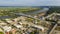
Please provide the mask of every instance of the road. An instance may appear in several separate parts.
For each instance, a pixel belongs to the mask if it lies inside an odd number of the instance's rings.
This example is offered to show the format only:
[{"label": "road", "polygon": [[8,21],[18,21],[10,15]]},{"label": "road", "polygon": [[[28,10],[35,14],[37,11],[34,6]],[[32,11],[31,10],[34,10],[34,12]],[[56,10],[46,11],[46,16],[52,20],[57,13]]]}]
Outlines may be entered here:
[{"label": "road", "polygon": [[16,14],[18,16],[23,16],[31,18],[38,20],[40,20],[40,19],[33,17],[32,16],[21,13],[13,13]]},{"label": "road", "polygon": [[[20,16],[24,16],[29,17],[34,19],[38,19],[36,18],[35,18],[29,15],[21,13],[14,13],[15,15]],[[36,14],[41,12],[45,12],[49,10],[48,8],[44,8],[43,10],[32,12],[34,13],[27,13],[30,14]],[[40,20],[39,18],[38,20]]]},{"label": "road", "polygon": [[57,25],[56,23],[50,31],[49,34],[52,34],[55,29],[57,26]]},{"label": "road", "polygon": [[[29,17],[34,19],[38,19],[31,16],[27,15],[30,14],[36,14],[41,12],[45,12],[49,10],[49,8],[44,8],[41,10],[32,12],[27,14],[19,13],[13,13],[19,16],[24,16]],[[12,18],[10,16],[1,16],[0,19]],[[39,18],[38,20],[40,20]]]}]

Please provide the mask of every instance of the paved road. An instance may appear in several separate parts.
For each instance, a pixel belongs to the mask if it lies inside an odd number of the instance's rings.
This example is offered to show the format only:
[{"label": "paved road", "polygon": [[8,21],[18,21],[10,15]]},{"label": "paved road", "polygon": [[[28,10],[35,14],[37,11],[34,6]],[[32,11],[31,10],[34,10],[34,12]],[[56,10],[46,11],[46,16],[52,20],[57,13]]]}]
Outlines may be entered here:
[{"label": "paved road", "polygon": [[[27,14],[26,16],[26,14],[18,13],[13,13],[20,16],[24,16],[36,19],[36,18],[33,17],[28,15],[29,14],[36,14],[41,12],[45,12],[49,10],[49,8],[44,8],[44,9],[37,11],[32,12]],[[0,16],[0,19],[12,18],[10,16]]]},{"label": "paved road", "polygon": [[21,13],[14,13],[18,16],[23,16],[31,18],[38,20],[40,20],[40,19],[33,17],[32,16]]},{"label": "paved road", "polygon": [[56,23],[50,31],[49,34],[52,34],[55,29],[57,26],[57,25]]},{"label": "paved road", "polygon": [[13,13],[16,14],[18,16],[24,16],[29,17],[34,19],[41,20],[36,18],[35,18],[27,14],[36,14],[41,12],[45,12],[49,10],[49,8],[44,8],[44,9],[37,11],[26,14],[20,13]]}]

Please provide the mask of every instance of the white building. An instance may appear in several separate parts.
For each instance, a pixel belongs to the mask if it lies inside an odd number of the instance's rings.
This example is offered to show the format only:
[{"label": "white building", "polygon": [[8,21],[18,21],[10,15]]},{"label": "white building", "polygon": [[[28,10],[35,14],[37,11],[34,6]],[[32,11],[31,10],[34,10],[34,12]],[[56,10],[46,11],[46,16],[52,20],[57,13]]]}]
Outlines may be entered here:
[{"label": "white building", "polygon": [[35,25],[31,26],[42,30],[43,33],[45,29],[43,28],[45,27]]},{"label": "white building", "polygon": [[11,31],[12,28],[9,26],[5,26],[3,27],[4,31],[8,32]]},{"label": "white building", "polygon": [[18,28],[22,28],[24,26],[17,24],[13,24]]}]

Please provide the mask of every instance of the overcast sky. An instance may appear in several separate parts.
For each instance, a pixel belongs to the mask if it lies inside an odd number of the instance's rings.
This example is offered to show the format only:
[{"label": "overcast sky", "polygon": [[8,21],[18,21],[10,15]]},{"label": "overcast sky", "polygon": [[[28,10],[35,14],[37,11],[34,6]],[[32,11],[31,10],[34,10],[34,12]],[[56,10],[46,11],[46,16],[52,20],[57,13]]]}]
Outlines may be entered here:
[{"label": "overcast sky", "polygon": [[60,6],[60,0],[0,0],[0,6]]}]

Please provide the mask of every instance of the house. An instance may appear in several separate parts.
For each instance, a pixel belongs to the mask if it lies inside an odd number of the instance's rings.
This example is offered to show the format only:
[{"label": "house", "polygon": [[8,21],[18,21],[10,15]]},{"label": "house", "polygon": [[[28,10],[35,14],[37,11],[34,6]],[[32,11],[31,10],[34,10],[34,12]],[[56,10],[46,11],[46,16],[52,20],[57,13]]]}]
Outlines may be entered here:
[{"label": "house", "polygon": [[30,26],[37,29],[40,29],[43,33],[45,29],[43,28],[45,27],[35,25]]}]

